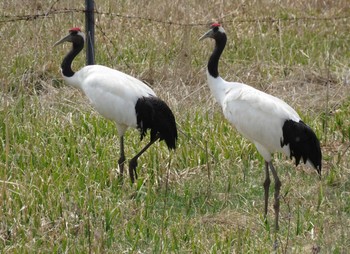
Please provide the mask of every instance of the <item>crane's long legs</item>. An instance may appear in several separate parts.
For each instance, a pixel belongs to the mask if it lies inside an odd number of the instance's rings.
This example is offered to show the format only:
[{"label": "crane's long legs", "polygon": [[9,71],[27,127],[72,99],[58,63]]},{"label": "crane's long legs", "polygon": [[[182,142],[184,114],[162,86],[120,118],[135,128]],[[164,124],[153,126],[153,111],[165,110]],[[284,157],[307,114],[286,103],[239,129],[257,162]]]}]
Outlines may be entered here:
[{"label": "crane's long legs", "polygon": [[275,230],[278,231],[279,229],[278,221],[279,219],[280,198],[279,193],[280,193],[281,183],[277,174],[277,172],[274,167],[272,163],[273,162],[269,162],[269,165],[274,178],[275,184],[275,190],[274,195],[275,203],[274,201],[275,219]]},{"label": "crane's long legs", "polygon": [[269,164],[266,160],[265,163],[265,172],[266,174],[264,184],[263,183],[265,194],[265,206],[264,215],[266,221],[267,216],[268,206],[269,190],[270,184],[271,180],[270,182],[269,169]]},{"label": "crane's long legs", "polygon": [[124,136],[121,136],[120,139],[120,157],[118,161],[119,168],[120,172],[120,176],[123,176],[124,168],[125,159],[124,146]]},{"label": "crane's long legs", "polygon": [[[129,161],[129,172],[130,178],[132,183],[134,183],[135,178],[137,179],[137,174],[136,170],[137,164],[137,160],[151,145],[159,139],[159,135],[157,134],[153,140],[152,140],[138,153]],[[135,173],[135,177],[134,176]]]}]

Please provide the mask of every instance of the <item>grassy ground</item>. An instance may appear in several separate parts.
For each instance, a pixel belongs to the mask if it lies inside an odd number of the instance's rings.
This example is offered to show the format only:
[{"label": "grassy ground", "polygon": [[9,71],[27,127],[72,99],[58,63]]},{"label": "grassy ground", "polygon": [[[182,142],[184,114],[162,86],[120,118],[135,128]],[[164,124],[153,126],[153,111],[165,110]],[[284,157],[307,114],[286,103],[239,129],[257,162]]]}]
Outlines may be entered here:
[{"label": "grassy ground", "polygon": [[[275,238],[279,240],[278,253],[346,253],[350,246],[350,158],[350,104],[349,25],[350,9],[347,1],[281,1],[277,4],[272,1],[257,1],[234,3],[203,1],[96,1],[97,10],[106,14],[96,15],[96,62],[113,67],[148,81],[160,97],[167,101],[173,110],[180,130],[178,149],[174,152],[168,152],[163,143],[157,143],[139,161],[139,181],[131,186],[127,177],[121,185],[117,179],[118,138],[114,124],[102,118],[90,106],[82,94],[64,84],[59,73],[59,65],[69,46],[52,48],[53,44],[73,26],[84,26],[84,14],[80,12],[54,13],[58,9],[83,8],[83,4],[75,1],[14,1],[0,2],[1,90],[0,121],[0,250],[4,253],[32,252],[37,253],[57,252],[78,253],[267,253],[272,252]],[[205,66],[214,44],[210,41],[198,42],[198,38],[209,28],[205,24],[213,19],[221,19],[228,36],[228,43],[220,64],[221,75],[228,80],[242,81],[286,100],[316,132],[321,142],[324,157],[322,179],[318,179],[315,171],[302,166],[294,167],[293,162],[280,155],[274,157],[282,183],[280,230],[276,236],[273,230],[274,210],[270,203],[267,226],[263,220],[263,162],[253,146],[239,135],[225,120],[206,87]],[[129,159],[140,148],[139,133],[130,130],[126,137],[126,153]],[[9,21],[17,15],[40,14],[49,11],[49,16],[25,21]],[[161,21],[172,21],[173,24],[134,18],[125,18],[126,15],[146,17]],[[75,70],[84,65],[85,59],[82,54],[74,63]]]}]

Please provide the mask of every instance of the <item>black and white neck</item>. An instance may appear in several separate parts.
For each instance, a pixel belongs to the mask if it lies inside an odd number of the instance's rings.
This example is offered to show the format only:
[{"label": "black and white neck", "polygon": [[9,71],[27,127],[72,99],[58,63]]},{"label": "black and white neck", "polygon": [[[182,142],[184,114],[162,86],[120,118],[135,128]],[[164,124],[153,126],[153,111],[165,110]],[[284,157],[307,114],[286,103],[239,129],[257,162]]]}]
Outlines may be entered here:
[{"label": "black and white neck", "polygon": [[76,56],[80,53],[80,51],[84,48],[85,36],[83,32],[81,32],[80,28],[73,28],[69,30],[69,35],[63,38],[59,41],[55,43],[55,46],[64,42],[71,42],[72,44],[72,48],[64,58],[62,62],[61,67],[62,73],[64,77],[72,77],[75,73],[72,69],[72,62]]},{"label": "black and white neck", "polygon": [[208,85],[213,95],[218,103],[222,106],[227,92],[228,87],[228,83],[222,79],[219,75],[218,69],[218,65],[220,57],[225,47],[227,39],[225,32],[221,25],[217,23],[211,24],[211,29],[202,36],[199,40],[202,40],[206,38],[211,38],[215,40],[215,47],[209,59],[207,67],[207,77]]},{"label": "black and white neck", "polygon": [[208,69],[209,74],[215,78],[216,78],[219,76],[218,67],[220,57],[224,49],[226,44],[227,38],[225,33],[216,33],[218,34],[214,37],[215,43],[215,47],[209,59],[207,67]]},{"label": "black and white neck", "polygon": [[80,37],[81,42],[75,43],[77,42],[73,42],[73,44],[72,48],[64,58],[61,65],[62,73],[64,76],[69,77],[73,76],[75,72],[72,69],[72,62],[74,59],[80,52],[83,48],[84,46],[84,42],[82,38],[83,37]]},{"label": "black and white neck", "polygon": [[218,66],[219,60],[222,53],[225,47],[227,40],[226,34],[225,31],[221,25],[217,23],[215,23],[211,25],[211,29],[198,40],[202,40],[206,38],[211,38],[215,40],[215,47],[209,59],[207,67],[210,75],[215,78],[219,77]]}]

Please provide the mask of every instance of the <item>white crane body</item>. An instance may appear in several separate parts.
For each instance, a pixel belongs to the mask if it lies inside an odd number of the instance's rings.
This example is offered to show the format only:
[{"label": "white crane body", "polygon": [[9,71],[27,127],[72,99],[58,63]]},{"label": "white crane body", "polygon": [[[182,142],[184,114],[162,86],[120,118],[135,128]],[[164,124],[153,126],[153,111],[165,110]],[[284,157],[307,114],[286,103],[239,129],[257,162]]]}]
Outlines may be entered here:
[{"label": "white crane body", "polygon": [[64,77],[66,83],[83,91],[97,112],[98,112],[106,118],[116,122],[118,130],[119,136],[123,135],[128,127],[137,128],[137,122],[135,110],[135,105],[138,99],[143,97],[156,96],[153,90],[148,87],[145,83],[129,75],[114,69],[100,65],[92,65],[84,67],[75,73],[75,75],[71,77]]}]

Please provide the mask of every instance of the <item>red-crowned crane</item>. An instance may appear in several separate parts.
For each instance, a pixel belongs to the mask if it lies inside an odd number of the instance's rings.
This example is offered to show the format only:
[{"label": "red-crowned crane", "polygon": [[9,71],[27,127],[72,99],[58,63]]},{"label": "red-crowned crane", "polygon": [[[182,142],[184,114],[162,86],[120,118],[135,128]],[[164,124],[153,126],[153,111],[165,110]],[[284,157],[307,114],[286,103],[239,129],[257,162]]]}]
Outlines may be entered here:
[{"label": "red-crowned crane", "polygon": [[264,187],[265,205],[264,216],[267,217],[269,189],[270,183],[269,169],[271,170],[275,183],[274,203],[275,217],[275,226],[276,232],[279,228],[278,221],[280,204],[279,199],[281,183],[272,162],[272,154],[275,152],[281,152],[290,157],[295,157],[295,162],[297,166],[301,160],[315,168],[321,176],[321,164],[322,156],[319,141],[311,128],[302,121],[296,111],[283,101],[271,95],[265,93],[245,84],[234,82],[227,82],[219,76],[218,67],[219,59],[225,47],[227,39],[225,31],[221,25],[217,23],[213,23],[210,30],[203,35],[199,40],[207,38],[211,38],[215,40],[215,48],[209,59],[207,67],[207,79],[210,90],[213,95],[222,108],[225,117],[242,135],[255,144],[258,151],[265,160],[265,175]]},{"label": "red-crowned crane", "polygon": [[121,176],[123,174],[125,158],[124,147],[124,135],[128,127],[140,129],[141,141],[150,128],[150,142],[138,153],[129,161],[129,173],[132,184],[137,176],[136,170],[137,164],[137,160],[156,140],[164,140],[169,149],[175,149],[177,138],[177,129],[174,115],[166,103],[157,97],[153,90],[141,81],[131,76],[119,71],[100,65],[92,65],[86,66],[75,72],[70,68],[74,59],[84,47],[85,37],[84,33],[78,28],[71,28],[67,36],[55,43],[55,46],[64,42],[72,42],[72,48],[64,58],[61,67],[62,74],[66,83],[83,91],[93,106],[100,114],[116,123],[117,128],[120,140],[120,157],[118,161]]}]

